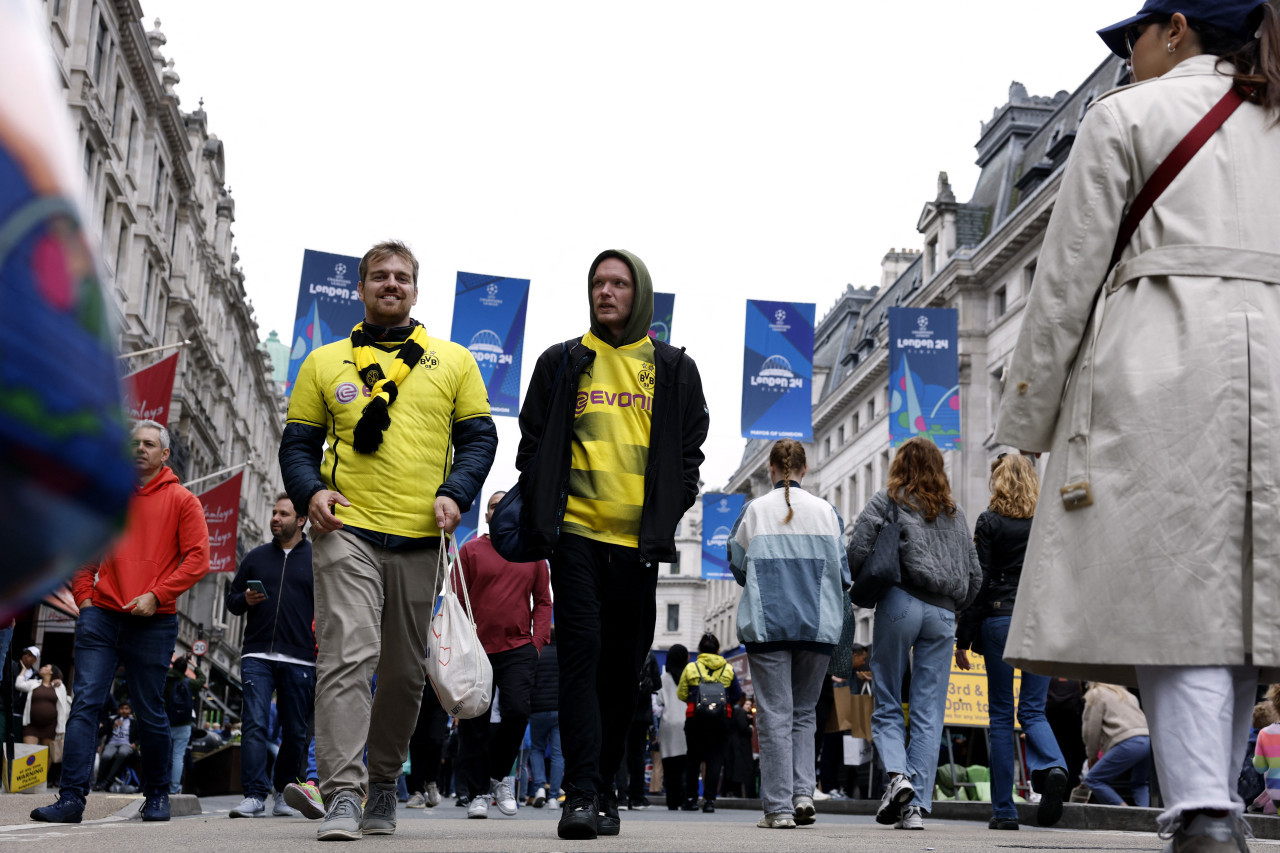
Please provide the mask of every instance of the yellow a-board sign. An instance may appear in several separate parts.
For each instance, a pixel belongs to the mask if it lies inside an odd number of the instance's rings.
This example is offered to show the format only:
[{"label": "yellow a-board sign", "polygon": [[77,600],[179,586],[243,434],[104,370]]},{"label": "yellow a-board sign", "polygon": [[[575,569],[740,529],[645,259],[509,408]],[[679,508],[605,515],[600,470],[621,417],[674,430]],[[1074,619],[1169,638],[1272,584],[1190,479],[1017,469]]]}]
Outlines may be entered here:
[{"label": "yellow a-board sign", "polygon": [[14,744],[15,756],[13,763],[8,761],[6,748],[0,746],[0,754],[4,755],[5,770],[4,777],[4,790],[9,793],[16,793],[39,785],[47,781],[49,752],[48,747],[25,744]]},{"label": "yellow a-board sign", "polygon": [[[988,689],[985,662],[982,657],[971,652],[968,656],[972,668],[967,671],[957,668],[953,657],[944,718],[944,726],[970,726],[985,727],[989,725]],[[1013,675],[1013,692],[1016,712],[1021,674],[1016,668]],[[1015,717],[1015,728],[1019,727]]]}]

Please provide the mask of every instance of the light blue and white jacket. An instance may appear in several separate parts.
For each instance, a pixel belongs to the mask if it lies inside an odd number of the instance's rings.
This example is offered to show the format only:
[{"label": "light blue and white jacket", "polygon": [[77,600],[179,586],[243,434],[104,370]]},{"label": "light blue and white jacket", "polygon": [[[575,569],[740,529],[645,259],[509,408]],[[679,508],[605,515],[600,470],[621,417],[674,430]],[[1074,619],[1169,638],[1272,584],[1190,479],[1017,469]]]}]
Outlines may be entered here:
[{"label": "light blue and white jacket", "polygon": [[738,583],[744,587],[737,615],[737,637],[751,652],[795,647],[829,653],[841,636],[845,594],[852,582],[842,539],[843,523],[837,510],[828,502],[806,492],[793,480],[790,484],[790,501],[795,514],[789,523],[783,523],[788,510],[781,481],[771,492],[746,504],[733,526],[728,545],[730,567]]}]

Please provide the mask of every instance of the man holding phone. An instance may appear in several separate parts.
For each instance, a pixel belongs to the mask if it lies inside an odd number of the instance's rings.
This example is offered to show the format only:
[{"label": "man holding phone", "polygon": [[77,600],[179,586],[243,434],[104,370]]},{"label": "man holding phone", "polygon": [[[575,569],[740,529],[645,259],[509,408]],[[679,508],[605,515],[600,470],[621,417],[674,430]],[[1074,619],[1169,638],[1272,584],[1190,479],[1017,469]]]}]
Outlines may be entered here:
[{"label": "man holding phone", "polygon": [[[298,517],[287,494],[279,494],[270,521],[273,540],[247,553],[227,593],[226,606],[233,614],[247,614],[241,662],[243,697],[241,760],[243,801],[229,813],[232,818],[249,818],[266,814],[268,789],[274,788],[273,816],[291,816],[298,813],[284,802],[284,788],[299,776],[307,754],[307,732],[314,699],[316,649],[313,628],[314,611],[311,544],[302,530],[306,520]],[[268,726],[272,693],[277,695],[277,706],[283,738],[275,762],[271,785],[268,781]]]}]

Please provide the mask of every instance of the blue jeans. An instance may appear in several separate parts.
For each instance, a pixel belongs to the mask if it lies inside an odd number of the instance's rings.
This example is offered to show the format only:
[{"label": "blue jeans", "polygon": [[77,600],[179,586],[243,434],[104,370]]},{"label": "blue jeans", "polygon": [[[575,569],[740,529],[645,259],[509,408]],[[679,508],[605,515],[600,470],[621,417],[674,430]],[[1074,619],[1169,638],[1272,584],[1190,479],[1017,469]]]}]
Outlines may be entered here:
[{"label": "blue jeans", "polygon": [[[241,754],[241,780],[244,796],[265,800],[270,789],[280,792],[290,783],[301,777],[307,752],[307,724],[314,701],[315,669],[304,665],[244,656],[241,661],[243,703]],[[270,786],[267,774],[269,745],[267,728],[273,691],[276,696],[282,737]]]},{"label": "blue jeans", "polygon": [[[916,791],[910,803],[928,812],[931,808],[950,673],[950,663],[955,637],[955,613],[924,602],[898,587],[892,587],[875,608],[871,662],[874,707],[872,721],[874,745],[882,758],[886,771],[905,775]],[[912,666],[909,698],[910,741],[907,745],[907,729],[902,707],[902,683],[910,661]]]},{"label": "blue jeans", "polygon": [[124,665],[141,751],[142,780],[144,792],[169,789],[170,726],[163,698],[163,690],[177,636],[177,617],[173,613],[142,617],[95,607],[83,608],[76,623],[74,697],[66,725],[61,792],[85,800],[89,791],[97,740],[98,714],[110,692],[118,662]]},{"label": "blue jeans", "polygon": [[762,807],[765,814],[793,814],[794,799],[799,796],[812,797],[815,785],[816,707],[830,661],[830,655],[806,650],[785,648],[767,652],[751,651],[748,655],[758,709],[757,728],[758,732]]},{"label": "blue jeans", "polygon": [[170,778],[169,793],[174,794],[180,793],[182,787],[181,783],[185,762],[185,756],[191,734],[191,724],[183,724],[170,727],[171,754],[170,767]]},{"label": "blue jeans", "polygon": [[[1013,799],[1014,765],[1017,748],[1017,739],[1014,731],[1013,668],[1003,658],[1012,615],[984,618],[981,631],[987,675],[991,746],[991,790],[993,818],[1017,819],[1018,815]],[[1056,767],[1065,768],[1065,762],[1054,734],[1045,715],[1045,705],[1050,678],[1022,671],[1017,716],[1026,736],[1028,768],[1031,772]]]},{"label": "blue jeans", "polygon": [[1149,787],[1149,777],[1151,758],[1150,736],[1140,735],[1125,740],[1112,746],[1097,763],[1092,766],[1083,782],[1090,788],[1092,798],[1100,803],[1110,805],[1125,805],[1124,801],[1108,783],[1120,778],[1127,770],[1130,775],[1130,784],[1135,806],[1148,807],[1150,802]]},{"label": "blue jeans", "polygon": [[[539,711],[531,714],[529,719],[532,755],[531,760],[532,785],[534,789],[547,786],[549,796],[556,796],[560,788],[564,770],[564,759],[561,750],[560,731],[557,711]],[[550,779],[547,778],[545,766],[549,746],[550,754]]]}]

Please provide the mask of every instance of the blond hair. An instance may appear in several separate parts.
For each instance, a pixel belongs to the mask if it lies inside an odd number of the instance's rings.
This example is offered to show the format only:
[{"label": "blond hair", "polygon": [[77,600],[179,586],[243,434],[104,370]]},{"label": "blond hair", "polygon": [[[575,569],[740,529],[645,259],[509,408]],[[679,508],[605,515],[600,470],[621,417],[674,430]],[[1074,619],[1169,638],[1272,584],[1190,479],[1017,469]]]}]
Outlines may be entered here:
[{"label": "blond hair", "polygon": [[790,481],[792,473],[799,473],[805,470],[806,464],[806,456],[803,446],[798,442],[792,439],[782,439],[775,442],[770,452],[769,463],[782,478],[784,485],[784,499],[788,508],[784,523],[789,523],[795,514],[790,501]]},{"label": "blond hair", "polygon": [[1009,454],[998,460],[991,475],[989,483],[991,492],[990,509],[1003,516],[1018,519],[1032,518],[1035,513],[1040,483],[1034,466],[1028,458],[1020,454]]}]

